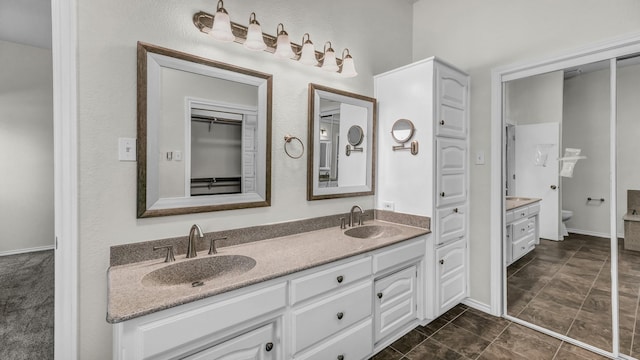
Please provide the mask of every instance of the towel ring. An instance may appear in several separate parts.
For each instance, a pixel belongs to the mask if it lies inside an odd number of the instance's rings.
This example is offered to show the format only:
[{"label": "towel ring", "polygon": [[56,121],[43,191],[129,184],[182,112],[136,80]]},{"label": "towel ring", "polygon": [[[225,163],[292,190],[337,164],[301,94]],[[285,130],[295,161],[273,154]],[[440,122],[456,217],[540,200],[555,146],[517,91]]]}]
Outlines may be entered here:
[{"label": "towel ring", "polygon": [[[302,157],[304,153],[304,145],[300,139],[294,136],[288,135],[287,134],[284,138],[285,142],[284,146],[284,150],[287,155],[293,159],[298,159]],[[298,156],[294,156],[290,154],[287,148],[287,144],[289,144],[292,140],[296,140],[299,142],[302,149],[300,154]]]}]

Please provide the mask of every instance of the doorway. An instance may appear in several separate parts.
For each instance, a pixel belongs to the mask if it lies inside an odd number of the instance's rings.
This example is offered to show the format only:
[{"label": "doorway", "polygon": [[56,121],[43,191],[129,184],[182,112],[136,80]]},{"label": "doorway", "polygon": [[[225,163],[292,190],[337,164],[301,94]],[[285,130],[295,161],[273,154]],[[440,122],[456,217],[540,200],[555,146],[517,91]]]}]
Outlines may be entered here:
[{"label": "doorway", "polygon": [[[634,270],[621,258],[636,255],[623,252],[618,238],[621,216],[618,204],[620,196],[619,181],[619,138],[621,134],[618,129],[620,117],[617,112],[620,98],[617,94],[620,78],[617,74],[620,68],[617,60],[640,52],[640,36],[635,36],[552,58],[521,66],[505,67],[494,70],[493,84],[492,149],[494,163],[503,165],[492,168],[492,300],[492,312],[513,321],[608,357],[616,358],[623,355],[633,355],[633,337],[624,336],[632,317],[627,315],[630,311],[634,311],[633,322],[637,313],[637,299],[628,303],[634,303],[633,310],[626,309],[626,300],[621,279],[623,268],[632,276]],[[606,226],[602,232],[589,234],[574,223],[570,227],[573,232],[565,241],[547,243],[540,237],[540,244],[531,248],[533,254],[538,250],[549,250],[543,255],[523,255],[524,262],[537,260],[540,264],[527,273],[521,273],[520,278],[530,280],[538,286],[530,292],[522,310],[528,307],[525,316],[513,316],[514,308],[509,309],[509,301],[513,305],[516,298],[522,300],[526,296],[509,296],[508,280],[522,269],[505,266],[506,242],[508,219],[505,193],[507,162],[505,142],[506,130],[504,119],[506,111],[504,102],[506,85],[512,81],[559,71],[563,74],[576,67],[603,62],[606,72],[604,85],[607,90],[602,101],[608,105],[603,112],[604,131],[600,130],[597,137],[587,137],[584,122],[579,130],[569,135],[581,135],[588,142],[604,143],[605,151],[597,150],[591,151],[594,161],[599,155],[605,162],[591,164],[599,175],[605,174],[607,186],[591,192],[585,187],[581,188],[579,204],[571,203],[578,209],[586,211],[606,209],[605,214],[597,216],[597,220],[604,221]],[[556,323],[541,321],[553,311],[566,315],[570,304],[557,304],[542,310],[530,305],[545,289],[553,291],[553,286],[578,285],[578,278],[568,279],[568,275],[583,276],[588,267],[594,269],[590,284],[584,279],[584,297],[575,301],[580,303],[575,309],[576,317],[567,319],[566,324],[558,324],[559,315],[550,320]],[[564,156],[566,150],[548,157],[556,163],[550,165],[561,172],[565,171],[561,159],[568,158],[574,160],[577,156]],[[566,202],[569,188],[578,188],[589,184],[571,184],[564,178],[555,187],[566,190],[561,200]],[[534,205],[528,215],[534,227],[538,209]],[[574,142],[561,128],[560,139]],[[559,298],[546,294],[546,300],[555,301]],[[596,341],[586,336],[595,334],[601,338]],[[559,264],[551,265],[553,258],[562,259]],[[566,289],[562,292],[573,295],[579,292]],[[561,279],[555,278],[560,273]],[[537,305],[544,305],[541,300]]]}]

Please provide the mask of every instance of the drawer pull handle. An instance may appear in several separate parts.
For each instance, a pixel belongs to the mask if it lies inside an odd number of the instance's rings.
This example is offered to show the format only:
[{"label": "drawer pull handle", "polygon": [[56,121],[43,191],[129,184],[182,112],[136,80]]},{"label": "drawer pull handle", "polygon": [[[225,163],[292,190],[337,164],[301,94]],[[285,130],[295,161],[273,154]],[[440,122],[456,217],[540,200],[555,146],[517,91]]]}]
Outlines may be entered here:
[{"label": "drawer pull handle", "polygon": [[383,293],[379,292],[381,293],[377,293],[377,296],[380,300],[383,296]]},{"label": "drawer pull handle", "polygon": [[527,248],[523,246],[522,249],[523,250],[525,250]]},{"label": "drawer pull handle", "polygon": [[338,275],[337,280],[338,283],[342,283],[344,279],[343,276],[339,276]]},{"label": "drawer pull handle", "polygon": [[344,355],[338,355],[337,358],[337,360],[344,360]]},{"label": "drawer pull handle", "polygon": [[265,348],[267,352],[271,351],[273,348],[274,344],[271,342],[270,342],[266,344]]},{"label": "drawer pull handle", "polygon": [[445,192],[441,192],[440,195],[441,197],[445,197]]},{"label": "drawer pull handle", "polygon": [[521,216],[525,217],[523,216],[527,215],[523,212],[522,214],[521,212]]},{"label": "drawer pull handle", "polygon": [[445,123],[444,119],[443,121],[442,119],[440,122],[440,125],[444,125]]},{"label": "drawer pull handle", "polygon": [[337,314],[337,318],[340,320],[344,317],[344,313],[342,312],[338,312]]},{"label": "drawer pull handle", "polygon": [[458,213],[459,212],[458,208],[454,208],[453,211],[454,213]]},{"label": "drawer pull handle", "polygon": [[439,262],[442,266],[444,263],[444,259],[440,259],[442,260],[439,260]]}]

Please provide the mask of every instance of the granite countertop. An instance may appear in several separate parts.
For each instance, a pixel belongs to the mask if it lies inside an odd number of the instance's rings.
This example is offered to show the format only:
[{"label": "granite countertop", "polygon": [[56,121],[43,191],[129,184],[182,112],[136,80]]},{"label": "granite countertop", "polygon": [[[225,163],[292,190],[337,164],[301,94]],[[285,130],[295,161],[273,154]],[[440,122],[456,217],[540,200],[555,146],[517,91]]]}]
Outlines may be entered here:
[{"label": "granite countertop", "polygon": [[506,199],[506,211],[507,211],[524,206],[529,205],[542,200],[543,199],[537,198],[532,198],[511,196],[507,196]]},{"label": "granite countertop", "polygon": [[628,212],[623,216],[623,220],[625,221],[629,221],[640,222],[640,215],[638,214],[634,214],[630,212]]},{"label": "granite countertop", "polygon": [[[368,239],[361,239],[348,236],[338,226],[334,227],[239,245],[219,248],[217,255],[209,255],[202,250],[195,259],[185,259],[184,254],[176,255],[176,262],[165,263],[163,258],[125,265],[111,266],[108,271],[108,301],[107,322],[117,323],[233,290],[370,251],[429,233],[428,229],[375,220],[364,225],[387,225],[399,229],[398,233],[391,236]],[[204,282],[203,286],[193,287],[189,284],[152,286],[144,284],[142,280],[145,275],[155,270],[183,262],[223,255],[241,255],[253,258],[256,262],[255,267],[244,273],[232,276],[221,276]]]}]

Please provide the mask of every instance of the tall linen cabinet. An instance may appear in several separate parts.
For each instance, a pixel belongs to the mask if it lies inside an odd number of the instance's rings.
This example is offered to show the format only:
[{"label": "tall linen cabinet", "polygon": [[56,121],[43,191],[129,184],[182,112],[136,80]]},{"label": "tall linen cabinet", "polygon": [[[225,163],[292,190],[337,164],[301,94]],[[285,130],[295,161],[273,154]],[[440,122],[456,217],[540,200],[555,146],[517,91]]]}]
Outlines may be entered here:
[{"label": "tall linen cabinet", "polygon": [[[378,153],[376,209],[423,216],[431,218],[431,228],[434,238],[426,250],[425,316],[432,319],[449,310],[468,296],[468,252],[469,234],[468,230],[469,188],[469,100],[470,78],[466,73],[436,58],[432,57],[374,76],[375,96],[378,101]],[[412,141],[418,141],[418,154],[414,155],[409,151],[392,150],[397,144],[391,135],[393,124],[399,119],[408,119],[415,125],[415,132],[407,145]]]}]

